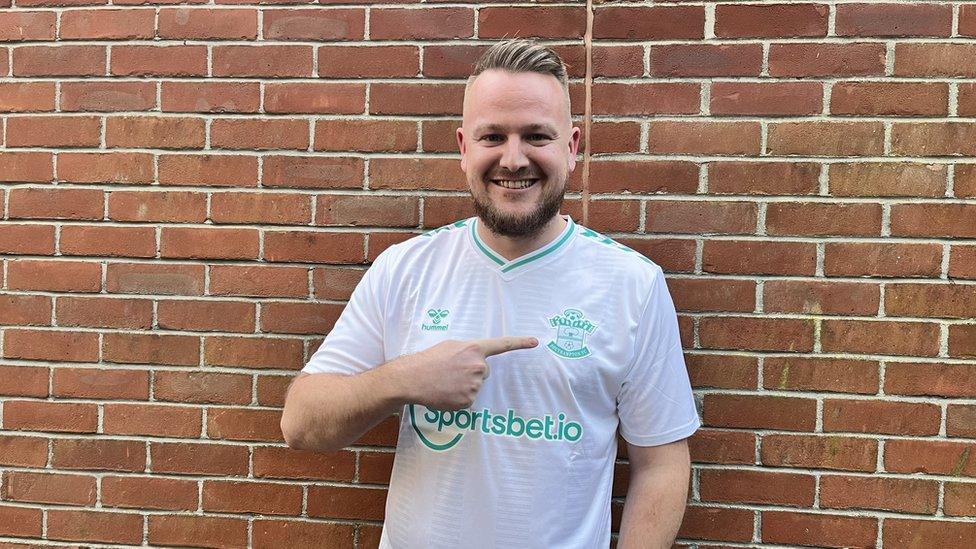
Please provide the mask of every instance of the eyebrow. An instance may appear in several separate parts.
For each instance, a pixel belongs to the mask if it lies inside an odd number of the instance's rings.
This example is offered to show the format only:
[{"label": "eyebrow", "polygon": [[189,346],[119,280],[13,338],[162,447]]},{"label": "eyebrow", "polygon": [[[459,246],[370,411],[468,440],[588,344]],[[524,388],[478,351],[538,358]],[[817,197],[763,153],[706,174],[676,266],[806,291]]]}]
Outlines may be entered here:
[{"label": "eyebrow", "polygon": [[[522,131],[527,132],[542,132],[554,134],[558,134],[557,130],[552,126],[547,124],[534,123],[522,127]],[[487,132],[504,132],[506,128],[504,126],[497,124],[483,124],[475,128],[475,134],[480,135]]]}]

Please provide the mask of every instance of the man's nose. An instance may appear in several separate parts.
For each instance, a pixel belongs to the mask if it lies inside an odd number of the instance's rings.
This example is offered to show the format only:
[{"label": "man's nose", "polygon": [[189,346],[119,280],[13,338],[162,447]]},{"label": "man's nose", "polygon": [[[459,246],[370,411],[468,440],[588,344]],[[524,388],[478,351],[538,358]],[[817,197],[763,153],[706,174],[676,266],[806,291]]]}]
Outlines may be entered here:
[{"label": "man's nose", "polygon": [[500,166],[513,173],[529,165],[529,161],[523,150],[525,144],[519,137],[514,137],[507,140],[504,145],[504,149],[500,164]]}]

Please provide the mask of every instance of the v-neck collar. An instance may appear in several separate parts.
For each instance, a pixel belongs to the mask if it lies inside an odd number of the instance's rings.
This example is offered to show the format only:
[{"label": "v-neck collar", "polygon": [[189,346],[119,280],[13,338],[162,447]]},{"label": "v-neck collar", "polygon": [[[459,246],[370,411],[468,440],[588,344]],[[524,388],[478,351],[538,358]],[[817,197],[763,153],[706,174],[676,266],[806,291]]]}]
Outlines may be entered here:
[{"label": "v-neck collar", "polygon": [[523,271],[532,266],[540,264],[540,260],[550,257],[558,250],[564,249],[575,233],[576,225],[570,216],[566,215],[567,225],[557,237],[543,247],[511,260],[507,260],[499,254],[492,250],[478,235],[477,231],[478,217],[472,218],[469,234],[473,247],[501,274],[507,278]]}]

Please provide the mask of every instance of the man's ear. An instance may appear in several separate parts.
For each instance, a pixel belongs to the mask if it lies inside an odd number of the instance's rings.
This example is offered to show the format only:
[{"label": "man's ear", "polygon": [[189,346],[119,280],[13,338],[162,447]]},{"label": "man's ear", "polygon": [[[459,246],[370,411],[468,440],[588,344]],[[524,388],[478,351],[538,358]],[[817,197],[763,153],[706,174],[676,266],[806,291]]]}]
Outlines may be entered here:
[{"label": "man's ear", "polygon": [[461,160],[460,164],[462,171],[466,171],[466,144],[463,133],[463,128],[456,128],[456,138],[461,156]]},{"label": "man's ear", "polygon": [[570,172],[574,171],[576,164],[576,160],[582,133],[579,127],[573,127],[571,133],[568,144],[570,151],[568,162],[568,168]]}]

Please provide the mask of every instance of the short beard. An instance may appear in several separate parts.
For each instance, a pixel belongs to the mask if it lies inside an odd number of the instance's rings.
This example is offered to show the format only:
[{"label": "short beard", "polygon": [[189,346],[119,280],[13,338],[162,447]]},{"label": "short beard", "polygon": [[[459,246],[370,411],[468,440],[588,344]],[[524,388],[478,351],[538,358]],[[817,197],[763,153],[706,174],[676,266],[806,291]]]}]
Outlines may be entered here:
[{"label": "short beard", "polygon": [[542,201],[530,214],[518,216],[502,214],[486,196],[474,196],[474,209],[480,220],[494,233],[501,236],[517,238],[536,236],[560,210],[563,200],[563,192],[545,194]]}]

